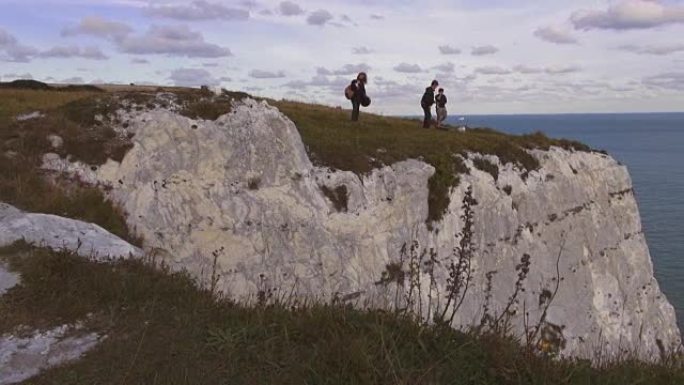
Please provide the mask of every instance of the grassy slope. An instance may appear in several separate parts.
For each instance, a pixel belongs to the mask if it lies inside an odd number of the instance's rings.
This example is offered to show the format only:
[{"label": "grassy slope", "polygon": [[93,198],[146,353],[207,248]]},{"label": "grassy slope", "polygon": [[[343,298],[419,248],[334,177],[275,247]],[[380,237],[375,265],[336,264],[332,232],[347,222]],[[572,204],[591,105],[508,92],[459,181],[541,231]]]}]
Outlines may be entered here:
[{"label": "grassy slope", "polygon": [[214,298],[208,291],[197,289],[185,274],[174,274],[134,261],[97,264],[66,253],[57,253],[17,245],[0,250],[0,260],[5,260],[24,277],[22,283],[0,298],[0,314],[9,315],[0,320],[0,334],[19,324],[43,328],[83,319],[92,314],[87,326],[109,335],[102,344],[78,362],[50,370],[26,383],[33,384],[420,384],[684,384],[684,371],[668,365],[650,365],[628,362],[593,370],[586,362],[558,361],[530,354],[510,339],[493,336],[478,336],[445,328],[422,326],[410,319],[389,313],[322,305],[304,307],[294,310],[282,305],[262,306],[245,306]]},{"label": "grassy slope", "polygon": [[523,149],[538,148],[546,149],[551,145],[580,150],[590,150],[587,146],[571,141],[550,139],[539,133],[521,136],[513,136],[487,129],[475,129],[462,134],[432,129],[421,129],[421,121],[367,114],[362,114],[360,123],[349,122],[349,112],[345,110],[293,102],[269,101],[295,122],[310,155],[316,164],[363,174],[382,164],[390,164],[410,158],[425,160],[436,168],[436,172],[429,182],[429,221],[441,219],[449,203],[448,190],[459,183],[458,175],[467,172],[459,155],[464,155],[468,152],[497,155],[503,163],[515,163],[523,172],[536,169],[540,164]]},{"label": "grassy slope", "polygon": [[[48,134],[58,134],[66,139],[62,153],[78,153],[82,159],[89,154],[100,157],[100,163],[105,162],[108,153],[113,157],[122,156],[126,148],[125,142],[117,141],[112,131],[104,127],[85,127],[69,119],[66,112],[59,109],[85,99],[95,97],[98,93],[75,91],[52,91],[0,89],[0,200],[26,210],[60,215],[96,223],[116,234],[136,243],[139,243],[126,227],[123,213],[104,200],[102,192],[96,188],[66,181],[58,178],[54,183],[46,181],[39,169],[42,155],[47,152],[53,151],[47,138]],[[49,114],[47,118],[20,122],[14,119],[15,115],[39,111]]]}]

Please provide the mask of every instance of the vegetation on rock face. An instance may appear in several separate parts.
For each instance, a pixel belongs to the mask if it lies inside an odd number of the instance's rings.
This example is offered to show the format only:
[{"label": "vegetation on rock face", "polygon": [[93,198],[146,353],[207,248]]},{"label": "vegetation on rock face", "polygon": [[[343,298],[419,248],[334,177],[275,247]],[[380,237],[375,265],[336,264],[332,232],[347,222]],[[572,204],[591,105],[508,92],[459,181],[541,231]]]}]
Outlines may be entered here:
[{"label": "vegetation on rock face", "polygon": [[22,275],[22,282],[0,298],[0,333],[12,331],[18,324],[40,329],[81,320],[87,329],[107,334],[107,338],[80,360],[45,372],[27,383],[36,384],[390,384],[684,384],[684,370],[673,361],[655,365],[629,360],[618,363],[605,363],[594,369],[585,361],[557,360],[527,351],[516,341],[499,335],[457,331],[447,327],[423,325],[400,313],[359,309],[338,305],[307,305],[291,303],[241,304],[214,297],[209,289],[198,289],[186,274],[172,272],[151,264],[133,260],[96,263],[65,252],[53,252],[19,244],[0,250],[0,259]]},{"label": "vegetation on rock face", "polygon": [[[140,243],[127,227],[123,213],[106,200],[103,193],[98,188],[60,177],[48,180],[40,169],[43,153],[56,152],[63,156],[71,155],[73,159],[96,165],[103,163],[108,157],[120,159],[130,146],[108,126],[100,124],[89,125],[93,118],[92,110],[83,110],[84,115],[77,114],[78,108],[85,101],[100,94],[91,92],[71,92],[16,89],[0,89],[0,159],[0,201],[6,202],[24,210],[58,215],[82,220],[98,224],[115,234],[135,243]],[[39,111],[45,115],[38,118],[21,121],[15,119],[16,115]],[[64,141],[60,148],[52,148],[48,135],[59,135]]]},{"label": "vegetation on rock face", "polygon": [[[50,152],[97,167],[110,159],[120,161],[132,145],[129,137],[122,135],[113,128],[125,126],[126,122],[119,121],[116,115],[117,110],[139,110],[170,106],[156,99],[156,91],[135,91],[105,92],[98,88],[51,87],[43,83],[32,81],[3,83],[0,89],[0,165],[0,200],[27,211],[55,214],[98,224],[115,234],[137,244],[141,242],[126,226],[125,213],[106,200],[103,194],[98,188],[58,176],[48,181],[40,169],[43,154]],[[228,93],[217,98],[210,92],[186,89],[174,89],[174,101],[181,114],[194,118],[215,119],[231,110],[231,100],[247,95],[238,93]],[[40,116],[32,119],[16,120],[18,115],[40,111]],[[55,148],[49,140],[50,135],[60,136],[63,143]]]},{"label": "vegetation on rock face", "polygon": [[462,160],[469,153],[497,155],[502,163],[513,163],[523,171],[529,171],[539,168],[539,163],[526,149],[547,149],[552,145],[574,150],[589,151],[588,147],[578,142],[551,139],[540,133],[518,136],[508,135],[489,129],[475,129],[462,133],[422,129],[420,122],[410,119],[364,114],[359,122],[350,122],[348,111],[329,107],[284,101],[268,101],[278,108],[296,124],[310,157],[315,164],[354,172],[361,175],[375,168],[411,158],[421,159],[435,167],[435,174],[429,181],[429,222],[440,220],[447,210],[450,189],[458,185],[460,175],[468,172]]},{"label": "vegetation on rock face", "polygon": [[[112,128],[126,123],[115,120],[114,112],[120,108],[141,110],[157,106],[170,107],[155,100],[157,92],[173,92],[178,113],[194,119],[214,120],[223,114],[230,112],[233,100],[248,97],[245,93],[227,92],[216,98],[210,91],[178,88],[123,88],[117,92],[96,88],[56,88],[37,82],[5,83],[0,91],[0,152],[13,158],[11,167],[26,171],[17,173],[0,170],[0,184],[10,189],[28,191],[28,186],[21,188],[23,181],[35,178],[40,158],[44,152],[55,152],[92,165],[102,164],[109,158],[120,161],[131,146],[129,138],[119,136]],[[514,163],[524,172],[538,168],[538,161],[524,149],[538,148],[545,149],[553,145],[576,150],[589,150],[586,146],[576,142],[550,139],[540,133],[520,136],[507,135],[488,129],[476,129],[461,133],[419,129],[419,124],[414,120],[365,114],[361,122],[353,123],[348,120],[347,111],[322,106],[283,101],[269,101],[295,122],[314,164],[365,174],[375,168],[411,158],[424,160],[435,167],[435,173],[429,180],[428,223],[441,219],[449,206],[449,190],[459,184],[459,175],[468,172],[462,160],[470,152],[496,155],[504,163]],[[36,206],[27,201],[19,199],[16,192],[1,194],[0,198],[28,210],[73,214],[66,201],[54,207]],[[19,122],[13,118],[19,114],[36,111],[45,112],[44,118]],[[60,149],[51,148],[47,137],[50,133],[63,138],[64,144]],[[72,216],[106,226],[98,216]],[[114,228],[116,234],[127,236],[121,229]]]}]

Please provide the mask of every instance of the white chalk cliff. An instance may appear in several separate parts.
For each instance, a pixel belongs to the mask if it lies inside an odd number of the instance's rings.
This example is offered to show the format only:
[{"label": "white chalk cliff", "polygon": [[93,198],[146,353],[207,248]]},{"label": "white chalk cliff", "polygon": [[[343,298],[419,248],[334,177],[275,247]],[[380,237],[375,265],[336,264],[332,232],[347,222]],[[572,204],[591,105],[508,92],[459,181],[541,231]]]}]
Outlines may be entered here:
[{"label": "white chalk cliff", "polygon": [[[450,206],[444,218],[428,230],[428,181],[435,168],[418,160],[408,160],[378,169],[364,176],[312,166],[295,125],[275,108],[247,99],[216,121],[192,120],[162,109],[122,114],[134,144],[121,163],[110,161],[93,171],[89,165],[68,162],[54,154],[45,155],[45,168],[72,173],[87,181],[107,186],[109,196],[128,213],[128,224],[144,237],[147,250],[166,257],[171,266],[187,269],[207,283],[214,277],[220,290],[237,298],[292,292],[322,300],[341,298],[359,304],[390,306],[395,302],[395,284],[378,285],[388,264],[400,262],[401,247],[417,242],[419,250],[434,249],[445,265],[460,240],[464,195],[469,188],[478,204],[473,207],[475,254],[472,261],[472,279],[462,305],[454,319],[454,326],[479,325],[487,302],[490,316],[498,317],[510,301],[520,269],[515,269],[525,254],[529,255],[529,271],[514,302],[507,308],[513,330],[521,335],[525,324],[534,325],[542,318],[543,334],[564,355],[596,359],[596,353],[610,356],[626,350],[648,360],[681,345],[674,309],[662,293],[653,275],[653,268],[627,169],[605,154],[568,151],[557,148],[531,151],[542,166],[525,177],[512,164],[502,165],[496,157],[486,157],[500,166],[498,180],[467,162],[471,170],[451,192]],[[345,186],[348,193],[347,211],[338,212],[320,188]],[[441,299],[446,291],[446,268],[435,272],[435,287]],[[424,274],[419,284],[423,303],[427,303],[430,283]]]}]

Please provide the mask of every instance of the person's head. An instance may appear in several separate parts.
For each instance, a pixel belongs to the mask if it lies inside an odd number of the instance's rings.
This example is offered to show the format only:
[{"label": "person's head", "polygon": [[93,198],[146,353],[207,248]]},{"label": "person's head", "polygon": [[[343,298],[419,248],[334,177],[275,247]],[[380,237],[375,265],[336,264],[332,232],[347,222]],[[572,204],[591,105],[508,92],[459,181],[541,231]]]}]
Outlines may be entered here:
[{"label": "person's head", "polygon": [[438,92],[439,94],[443,94],[444,90],[443,88],[439,88]]},{"label": "person's head", "polygon": [[436,88],[440,85],[439,84],[437,80],[433,80],[431,84],[431,87],[434,89],[432,90],[438,89]]},{"label": "person's head", "polygon": [[367,83],[367,74],[364,72],[360,72],[357,76],[357,80],[365,84]]}]

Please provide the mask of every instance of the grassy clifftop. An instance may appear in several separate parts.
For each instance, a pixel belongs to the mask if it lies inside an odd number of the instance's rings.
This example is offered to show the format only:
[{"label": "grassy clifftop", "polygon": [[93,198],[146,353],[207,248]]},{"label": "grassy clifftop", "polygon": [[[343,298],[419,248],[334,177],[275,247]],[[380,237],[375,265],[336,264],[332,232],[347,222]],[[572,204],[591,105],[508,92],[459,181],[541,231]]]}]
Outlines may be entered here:
[{"label": "grassy clifftop", "polygon": [[[196,89],[113,86],[100,89],[92,87],[44,87],[34,82],[14,86],[5,84],[0,91],[0,154],[10,154],[9,161],[0,166],[0,199],[29,210],[58,213],[91,221],[112,229],[118,234],[128,236],[124,228],[105,219],[107,214],[102,212],[89,215],[79,210],[36,180],[37,168],[43,153],[53,151],[93,165],[104,163],[108,157],[119,161],[130,146],[130,140],[117,136],[111,125],[120,125],[112,115],[119,108],[147,109],[156,106],[151,103],[157,91],[174,92],[183,108],[178,112],[192,118],[214,119],[231,109],[231,100],[247,96],[240,93],[230,93],[218,98]],[[360,122],[352,123],[346,110],[296,102],[268,100],[296,123],[310,157],[317,165],[364,174],[377,167],[411,158],[422,159],[435,167],[436,172],[429,182],[429,222],[441,219],[449,203],[449,190],[459,183],[459,175],[468,172],[462,160],[470,152],[496,155],[504,163],[513,163],[524,172],[538,168],[538,161],[524,150],[554,146],[585,151],[589,148],[577,142],[551,139],[540,133],[521,136],[508,135],[488,129],[476,129],[461,133],[421,129],[419,123],[410,119],[363,114]],[[47,116],[38,120],[17,121],[15,116],[39,110]],[[64,139],[64,145],[58,149],[51,148],[47,138],[52,133]],[[480,160],[475,166],[496,175],[496,166]],[[26,194],[29,190],[41,193]],[[46,201],[44,195],[53,197]]]},{"label": "grassy clifftop", "polygon": [[[435,167],[436,172],[429,182],[429,221],[440,220],[449,204],[448,190],[459,183],[459,175],[468,172],[463,162],[468,153],[490,154],[498,156],[502,163],[514,163],[523,173],[540,167],[538,161],[524,150],[533,148],[547,149],[552,146],[589,152],[588,146],[572,141],[551,139],[540,133],[520,136],[509,135],[489,129],[475,129],[462,133],[423,129],[418,121],[402,118],[363,114],[360,122],[349,122],[349,111],[324,106],[282,101],[270,101],[295,123],[311,157],[315,164],[363,174],[381,165],[387,165],[410,158],[421,159]],[[476,166],[494,174],[493,165],[481,160]]]}]

